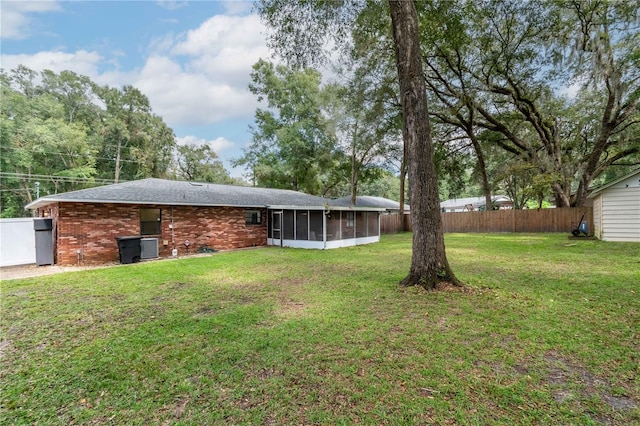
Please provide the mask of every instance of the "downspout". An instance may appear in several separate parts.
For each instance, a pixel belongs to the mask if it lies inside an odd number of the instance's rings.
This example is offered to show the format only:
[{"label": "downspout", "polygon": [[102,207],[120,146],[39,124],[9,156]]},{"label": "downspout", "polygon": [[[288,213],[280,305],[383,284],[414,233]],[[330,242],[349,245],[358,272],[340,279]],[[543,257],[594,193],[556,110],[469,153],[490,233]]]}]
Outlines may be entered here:
[{"label": "downspout", "polygon": [[353,241],[354,245],[357,245],[357,215],[355,209],[353,212]]},{"label": "downspout", "polygon": [[280,246],[282,249],[283,245],[283,231],[282,227],[283,223],[283,218],[284,210],[281,210],[279,217],[280,217],[279,222],[280,220],[280,227],[279,225],[280,233]]},{"label": "downspout", "polygon": [[171,231],[171,239],[172,253],[172,257],[177,257],[177,250],[175,246],[175,233],[174,212],[174,207],[172,204],[171,209],[171,221],[170,225]]},{"label": "downspout", "polygon": [[280,226],[277,228],[280,228],[280,248],[284,247],[284,242],[282,241],[283,237],[282,232],[282,217],[284,214],[284,210],[280,210],[279,216],[280,216],[279,222],[280,220]]},{"label": "downspout", "polygon": [[323,213],[323,249],[327,249],[327,219],[326,221],[327,215],[331,212],[325,204],[325,209]]}]

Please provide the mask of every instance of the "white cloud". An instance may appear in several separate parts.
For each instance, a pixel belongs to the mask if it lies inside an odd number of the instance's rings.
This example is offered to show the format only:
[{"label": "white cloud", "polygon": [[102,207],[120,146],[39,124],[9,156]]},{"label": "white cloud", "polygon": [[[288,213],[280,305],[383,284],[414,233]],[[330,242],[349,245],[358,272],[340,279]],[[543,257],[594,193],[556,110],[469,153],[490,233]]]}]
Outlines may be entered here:
[{"label": "white cloud", "polygon": [[257,47],[265,46],[265,41],[263,36],[264,28],[257,15],[251,15],[240,17],[235,16],[217,15],[204,22],[199,28],[187,32],[183,40],[177,43],[172,50],[172,54],[193,56],[202,55],[215,55],[228,46],[241,47],[245,49],[252,50]]},{"label": "white cloud", "polygon": [[253,2],[244,0],[234,0],[230,1],[226,1],[222,3],[225,8],[227,14],[236,15],[241,15],[250,12],[253,6]]},{"label": "white cloud", "polygon": [[150,47],[153,52],[146,62],[134,84],[148,96],[155,111],[170,123],[181,124],[205,124],[219,122],[226,119],[252,115],[257,105],[255,97],[247,90],[250,79],[251,66],[260,58],[270,56],[261,32],[264,28],[256,14],[242,17],[218,15],[207,20],[198,28],[179,35],[169,34],[153,41]]},{"label": "white cloud", "polygon": [[232,148],[235,144],[227,139],[220,137],[213,140],[208,140],[194,136],[186,136],[182,137],[177,137],[176,140],[179,145],[197,145],[195,146],[209,145],[214,152],[219,155],[223,151],[227,149]]},{"label": "white cloud", "polygon": [[152,38],[149,44],[146,49],[149,55],[166,55],[176,43],[176,35],[172,32],[167,33],[162,36]]},{"label": "white cloud", "polygon": [[235,88],[229,85],[223,80],[218,81],[205,74],[186,71],[178,63],[167,57],[153,57],[148,60],[133,84],[148,96],[155,112],[162,116],[169,124],[185,124],[189,125],[215,123],[226,119],[249,115],[254,111],[257,104],[255,98],[245,89]]},{"label": "white cloud", "polygon": [[62,9],[57,1],[2,1],[0,4],[0,37],[3,39],[23,39],[28,37],[33,31],[31,14],[36,13],[54,12]]},{"label": "white cloud", "polygon": [[241,91],[246,91],[249,83],[252,66],[261,58],[265,58],[268,54],[267,48],[250,50],[240,47],[231,47],[224,49],[214,56],[203,56],[196,58],[188,64],[189,68],[194,72],[209,76],[214,81],[223,81]]},{"label": "white cloud", "polygon": [[103,59],[100,54],[94,51],[79,50],[72,53],[68,53],[56,51],[46,51],[33,54],[1,55],[1,60],[2,68],[9,70],[17,68],[18,65],[23,65],[37,71],[48,69],[58,73],[64,70],[71,70],[79,74],[93,77],[98,75],[98,69],[99,65]]},{"label": "white cloud", "polygon": [[166,9],[169,10],[174,10],[182,8],[187,6],[188,2],[187,1],[165,0],[158,0],[156,3],[161,7]]},{"label": "white cloud", "polygon": [[56,72],[71,70],[79,74],[86,75],[99,84],[121,87],[126,84],[134,85],[148,97],[154,112],[162,117],[170,126],[211,124],[228,119],[252,116],[258,104],[256,99],[247,89],[250,79],[251,66],[260,58],[270,56],[261,32],[263,27],[256,15],[240,17],[218,15],[207,20],[200,27],[177,36],[171,33],[155,40],[149,46],[150,55],[140,68],[124,70],[120,69],[117,58],[112,51],[107,58],[95,51],[79,50],[75,52],[52,51],[18,55],[1,55],[2,68],[9,70],[21,64],[37,71],[48,69]]}]

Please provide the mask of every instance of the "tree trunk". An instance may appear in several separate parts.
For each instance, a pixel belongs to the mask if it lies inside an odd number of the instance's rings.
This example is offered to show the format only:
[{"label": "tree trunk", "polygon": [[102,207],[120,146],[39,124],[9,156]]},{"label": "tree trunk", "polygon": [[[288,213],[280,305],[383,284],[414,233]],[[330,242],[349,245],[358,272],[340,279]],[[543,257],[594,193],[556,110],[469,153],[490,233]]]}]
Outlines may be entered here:
[{"label": "tree trunk", "polygon": [[451,270],[446,257],[444,239],[440,213],[437,178],[435,170],[426,95],[426,86],[424,81],[420,50],[417,12],[413,1],[397,1],[389,0],[391,14],[404,122],[403,133],[408,149],[408,167],[411,201],[411,215],[413,234],[412,261],[409,274],[400,284],[404,286],[420,285],[427,289],[433,289],[441,282],[447,282],[458,285],[459,283]]},{"label": "tree trunk", "polygon": [[563,207],[571,207],[571,202],[569,196],[562,185],[556,182],[552,184],[552,189],[554,190],[555,194],[556,203],[556,207],[560,208]]},{"label": "tree trunk", "polygon": [[358,175],[356,167],[356,157],[355,148],[352,144],[351,161],[351,174],[350,178],[351,196],[351,205],[356,206],[357,196]]},{"label": "tree trunk", "polygon": [[477,158],[479,171],[480,171],[482,183],[482,188],[485,199],[485,210],[488,211],[492,210],[492,203],[491,190],[489,180],[487,175],[486,166],[484,155],[482,148],[472,128],[469,125],[466,129],[468,135],[472,143]]},{"label": "tree trunk", "polygon": [[[400,168],[400,185],[399,192],[400,190],[399,199],[399,213],[401,217],[404,217],[405,195],[405,184],[407,173],[407,151],[406,138],[403,144],[403,154],[401,163]],[[404,140],[404,134],[403,137]]]}]

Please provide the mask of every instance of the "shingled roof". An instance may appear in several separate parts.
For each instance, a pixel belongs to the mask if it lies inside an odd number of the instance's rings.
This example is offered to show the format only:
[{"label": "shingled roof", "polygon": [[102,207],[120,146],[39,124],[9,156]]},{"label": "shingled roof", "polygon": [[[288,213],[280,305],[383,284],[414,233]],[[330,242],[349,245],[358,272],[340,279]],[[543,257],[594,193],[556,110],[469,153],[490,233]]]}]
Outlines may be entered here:
[{"label": "shingled roof", "polygon": [[144,179],[46,196],[39,198],[25,207],[32,209],[42,207],[53,203],[66,202],[138,204],[175,205],[208,206],[261,207],[273,206],[322,207],[329,203],[328,199],[290,190],[262,188],[168,180],[153,178]]},{"label": "shingled roof", "polygon": [[[371,196],[357,196],[355,207],[364,207],[381,208],[389,210],[399,210],[399,202],[389,199],[381,197]],[[345,206],[351,206],[351,197],[347,196],[332,201],[332,205]],[[405,203],[404,208],[404,212],[409,212],[411,207]]]}]

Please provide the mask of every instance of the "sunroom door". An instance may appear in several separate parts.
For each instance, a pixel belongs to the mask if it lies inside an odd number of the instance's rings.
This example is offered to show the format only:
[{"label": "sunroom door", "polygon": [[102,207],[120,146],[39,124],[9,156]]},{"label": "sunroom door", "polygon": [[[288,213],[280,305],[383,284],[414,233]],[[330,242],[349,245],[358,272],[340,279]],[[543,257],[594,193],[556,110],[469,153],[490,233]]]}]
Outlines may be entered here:
[{"label": "sunroom door", "polygon": [[272,211],[272,239],[277,240],[281,240],[282,228],[282,211]]}]

